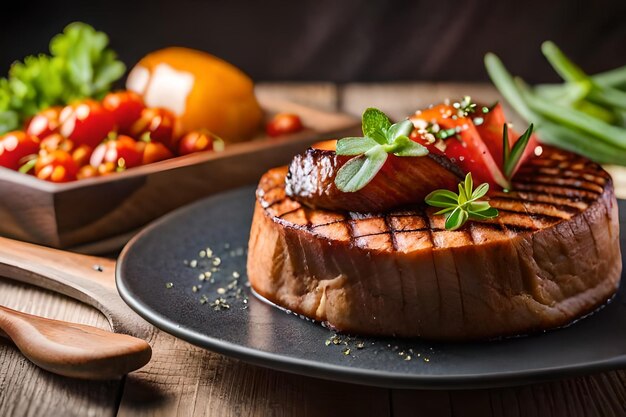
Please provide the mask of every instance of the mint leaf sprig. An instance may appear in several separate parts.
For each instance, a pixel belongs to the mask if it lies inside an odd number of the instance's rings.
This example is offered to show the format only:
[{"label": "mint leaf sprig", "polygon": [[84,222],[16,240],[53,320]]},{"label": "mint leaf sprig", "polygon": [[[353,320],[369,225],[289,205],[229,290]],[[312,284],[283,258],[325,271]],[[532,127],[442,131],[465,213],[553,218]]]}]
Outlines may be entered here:
[{"label": "mint leaf sprig", "polygon": [[338,140],[336,148],[336,155],[355,156],[340,168],[335,179],[335,184],[341,192],[354,192],[363,188],[373,179],[383,166],[389,154],[401,157],[419,157],[428,154],[428,150],[423,146],[413,141],[408,137],[414,127],[409,119],[393,124],[385,113],[375,108],[367,108],[363,114],[362,119],[362,125],[363,137],[349,137]]},{"label": "mint leaf sprig", "polygon": [[489,201],[478,201],[489,191],[489,183],[480,184],[474,191],[471,173],[468,173],[463,182],[459,183],[459,194],[443,189],[437,190],[432,192],[426,196],[425,201],[428,205],[443,209],[434,214],[445,214],[445,228],[448,230],[455,230],[461,227],[468,219],[482,220],[498,217],[498,210],[490,206]]}]

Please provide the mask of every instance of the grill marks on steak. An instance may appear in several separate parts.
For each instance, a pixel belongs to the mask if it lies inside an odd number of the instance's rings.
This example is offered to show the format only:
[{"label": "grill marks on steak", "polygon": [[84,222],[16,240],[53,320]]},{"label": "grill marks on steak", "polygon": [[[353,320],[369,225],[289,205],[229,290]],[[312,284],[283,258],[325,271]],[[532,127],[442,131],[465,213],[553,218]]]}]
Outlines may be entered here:
[{"label": "grill marks on steak", "polygon": [[443,217],[433,215],[438,209],[420,206],[395,210],[382,214],[344,213],[311,208],[289,198],[285,191],[285,176],[288,170],[284,167],[273,169],[264,177],[259,189],[261,203],[271,217],[275,217],[289,226],[296,226],[326,238],[342,241],[351,241],[356,245],[365,249],[406,252],[426,247],[443,247],[460,242],[483,242],[509,238],[515,234],[543,229],[571,217],[584,210],[599,197],[609,179],[608,174],[597,165],[585,159],[547,148],[544,157],[531,159],[519,172],[514,180],[514,191],[508,192],[499,191],[490,193],[490,204],[499,210],[500,214],[497,218],[478,222],[470,222],[463,230],[451,232],[445,230]]},{"label": "grill marks on steak", "polygon": [[598,165],[570,153],[545,148],[544,154],[527,162],[514,180],[515,192],[490,192],[490,203],[501,212],[497,218],[479,222],[471,221],[457,231],[445,231],[443,216],[433,215],[437,209],[420,205],[374,214],[364,214],[311,209],[289,198],[283,188],[287,167],[272,169],[263,176],[257,191],[257,201],[249,245],[248,274],[251,284],[258,293],[280,305],[318,320],[327,321],[341,331],[379,335],[417,336],[441,340],[477,339],[522,333],[564,325],[596,308],[616,292],[621,272],[617,208],[610,178]]}]

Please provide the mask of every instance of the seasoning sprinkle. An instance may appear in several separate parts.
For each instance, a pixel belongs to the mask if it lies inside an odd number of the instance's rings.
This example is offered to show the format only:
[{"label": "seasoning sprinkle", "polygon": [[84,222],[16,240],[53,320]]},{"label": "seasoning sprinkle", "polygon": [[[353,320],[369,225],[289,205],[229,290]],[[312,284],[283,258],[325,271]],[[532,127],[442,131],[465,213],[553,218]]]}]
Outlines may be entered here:
[{"label": "seasoning sprinkle", "polygon": [[197,260],[194,259],[189,262],[189,266],[192,268],[196,268],[198,263]]},{"label": "seasoning sprinkle", "polygon": [[165,285],[166,289],[170,289],[173,288],[174,284],[171,282],[167,282]]}]

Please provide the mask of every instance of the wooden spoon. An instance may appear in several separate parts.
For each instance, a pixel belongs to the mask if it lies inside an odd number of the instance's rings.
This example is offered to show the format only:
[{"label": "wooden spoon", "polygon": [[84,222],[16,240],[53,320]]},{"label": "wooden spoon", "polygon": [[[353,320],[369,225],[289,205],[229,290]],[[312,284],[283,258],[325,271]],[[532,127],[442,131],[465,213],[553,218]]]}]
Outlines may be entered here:
[{"label": "wooden spoon", "polygon": [[150,345],[143,340],[128,335],[109,332],[95,327],[49,319],[20,312],[0,306],[0,335],[7,336],[12,340],[24,356],[41,368],[60,375],[85,379],[107,380],[115,378],[142,367],[149,362],[152,353]]}]

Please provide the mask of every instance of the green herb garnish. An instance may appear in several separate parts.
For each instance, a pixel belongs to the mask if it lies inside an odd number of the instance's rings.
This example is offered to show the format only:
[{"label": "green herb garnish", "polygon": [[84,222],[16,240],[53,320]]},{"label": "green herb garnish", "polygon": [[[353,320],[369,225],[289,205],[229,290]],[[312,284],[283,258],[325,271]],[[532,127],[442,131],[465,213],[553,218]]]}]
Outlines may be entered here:
[{"label": "green herb garnish", "polygon": [[428,150],[423,146],[415,142],[408,137],[413,128],[412,122],[407,119],[393,125],[388,117],[380,110],[373,108],[367,108],[363,114],[362,119],[362,125],[363,137],[349,137],[338,140],[336,148],[336,155],[356,156],[340,168],[335,179],[335,184],[340,191],[347,192],[354,192],[363,188],[373,179],[384,164],[390,153],[400,157],[418,157],[428,154]]},{"label": "green herb garnish", "polygon": [[503,174],[509,181],[525,151],[533,131],[533,123],[528,128],[519,138],[515,143],[511,149],[508,138],[508,126],[505,122],[503,126]]},{"label": "green herb garnish", "polygon": [[429,205],[443,209],[434,214],[445,214],[445,228],[448,230],[455,230],[461,227],[468,219],[482,220],[498,217],[498,210],[490,206],[488,201],[478,201],[489,191],[489,183],[480,184],[474,191],[471,173],[468,173],[463,182],[459,183],[459,194],[443,189],[434,191],[426,196],[425,202]]},{"label": "green herb garnish", "polygon": [[65,105],[73,101],[87,97],[100,99],[110,90],[112,83],[119,79],[125,72],[125,65],[116,58],[115,52],[108,48],[108,36],[83,23],[72,23],[65,28],[63,33],[57,35],[49,42],[50,55],[41,54],[36,56],[28,56],[21,62],[14,63],[11,67],[7,78],[0,78],[0,134],[18,128],[27,118],[48,107],[58,105]]}]

